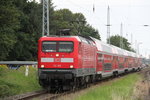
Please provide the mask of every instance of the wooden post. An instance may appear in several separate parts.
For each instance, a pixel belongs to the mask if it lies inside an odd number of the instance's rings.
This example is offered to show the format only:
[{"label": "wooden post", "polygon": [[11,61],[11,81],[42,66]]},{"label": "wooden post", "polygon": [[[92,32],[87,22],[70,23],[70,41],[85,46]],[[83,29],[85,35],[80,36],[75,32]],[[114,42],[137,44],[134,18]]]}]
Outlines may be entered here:
[{"label": "wooden post", "polygon": [[28,76],[29,70],[29,65],[26,65],[25,76]]}]

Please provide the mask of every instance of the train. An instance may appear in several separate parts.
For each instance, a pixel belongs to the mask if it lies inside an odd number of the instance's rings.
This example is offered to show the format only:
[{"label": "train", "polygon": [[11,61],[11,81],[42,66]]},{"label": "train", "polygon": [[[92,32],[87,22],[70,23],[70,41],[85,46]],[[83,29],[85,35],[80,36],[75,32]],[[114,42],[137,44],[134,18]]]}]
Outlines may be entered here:
[{"label": "train", "polygon": [[44,88],[50,90],[48,91],[55,90],[63,90],[74,89],[78,88],[82,86],[86,86],[91,83],[113,76],[117,76],[121,74],[126,73],[133,71],[137,71],[141,69],[142,67],[142,58],[137,54],[120,48],[103,42],[97,39],[92,37],[74,36],[43,36],[45,37],[41,37],[38,41],[38,72],[39,84]]}]

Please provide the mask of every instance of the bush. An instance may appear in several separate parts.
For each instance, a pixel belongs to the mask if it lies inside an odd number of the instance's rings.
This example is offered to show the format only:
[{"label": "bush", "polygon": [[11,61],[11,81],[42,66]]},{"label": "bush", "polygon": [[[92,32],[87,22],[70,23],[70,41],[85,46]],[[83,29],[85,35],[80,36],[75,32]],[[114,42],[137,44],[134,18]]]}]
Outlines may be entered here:
[{"label": "bush", "polygon": [[29,70],[29,75],[27,78],[25,75],[25,67],[23,67],[23,66],[18,69],[19,70],[9,69],[5,66],[0,66],[0,98],[7,97],[5,96],[10,96],[24,93],[29,92],[35,91],[41,89],[40,85],[38,83],[37,76],[37,72],[36,68],[32,68],[30,65]]},{"label": "bush", "polygon": [[0,97],[3,97],[15,94],[18,92],[13,91],[12,92],[13,88],[19,87],[14,84],[8,83],[4,81],[0,80]]}]

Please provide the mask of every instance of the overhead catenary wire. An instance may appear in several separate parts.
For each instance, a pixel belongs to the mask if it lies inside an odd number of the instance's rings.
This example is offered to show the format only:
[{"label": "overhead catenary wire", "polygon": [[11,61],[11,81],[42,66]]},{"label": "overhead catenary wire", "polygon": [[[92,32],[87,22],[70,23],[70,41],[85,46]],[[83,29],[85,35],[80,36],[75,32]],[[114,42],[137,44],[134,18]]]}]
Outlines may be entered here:
[{"label": "overhead catenary wire", "polygon": [[[70,0],[64,0],[67,2],[71,4],[72,5],[74,5],[74,7],[78,7],[78,8],[83,10],[88,13],[92,13],[93,11],[93,8],[92,11],[85,8],[81,6]],[[101,19],[101,18],[94,16],[94,19],[97,19],[100,23],[98,24],[101,24],[105,26],[106,25]],[[94,2],[92,6],[94,7],[94,13],[96,9],[96,8],[95,4],[94,5]],[[92,19],[93,21],[93,17],[91,17],[90,21]],[[95,2],[95,0],[93,1]],[[93,15],[94,14],[92,14],[92,15]]]}]

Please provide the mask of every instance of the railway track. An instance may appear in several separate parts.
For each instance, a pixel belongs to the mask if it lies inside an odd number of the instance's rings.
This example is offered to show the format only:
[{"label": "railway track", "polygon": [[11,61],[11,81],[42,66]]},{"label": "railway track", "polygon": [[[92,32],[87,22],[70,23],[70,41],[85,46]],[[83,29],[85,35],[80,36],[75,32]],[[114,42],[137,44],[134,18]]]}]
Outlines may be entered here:
[{"label": "railway track", "polygon": [[24,94],[17,95],[4,98],[0,98],[0,100],[24,100],[36,97],[37,96],[44,95],[42,94],[48,93],[44,90],[40,90],[40,91],[29,92]]},{"label": "railway track", "polygon": [[[57,100],[59,97],[67,95],[73,93],[81,91],[86,88],[84,86],[83,88],[77,89],[74,91],[59,92],[55,93],[47,93],[47,91],[43,90],[39,91],[31,92],[24,94],[13,96],[7,98],[1,99],[4,100],[34,100],[32,99],[39,100]],[[99,85],[109,81],[109,80],[113,80],[117,79],[122,78],[125,76],[123,75],[122,75],[117,78],[111,78],[103,79],[105,80],[98,82],[93,83],[95,84],[90,84],[90,87],[97,85]],[[150,73],[150,70],[146,71],[143,72],[146,73],[144,72],[149,73]],[[140,73],[139,71],[138,73]]]},{"label": "railway track", "polygon": [[[147,87],[148,88],[144,89],[145,90],[144,94],[145,93],[143,96],[143,100],[150,100],[150,68],[148,68],[148,69],[142,72],[144,76],[143,82],[142,80],[143,85]],[[142,88],[142,87],[141,86],[141,88]]]},{"label": "railway track", "polygon": [[72,93],[72,91],[63,92],[57,93],[59,92],[55,93],[47,93],[47,91],[46,90],[42,90],[40,91],[28,92],[28,93],[17,95],[4,98],[0,98],[0,100],[32,100],[37,98],[37,100],[54,100],[59,97],[65,95],[70,94],[68,93]]}]

